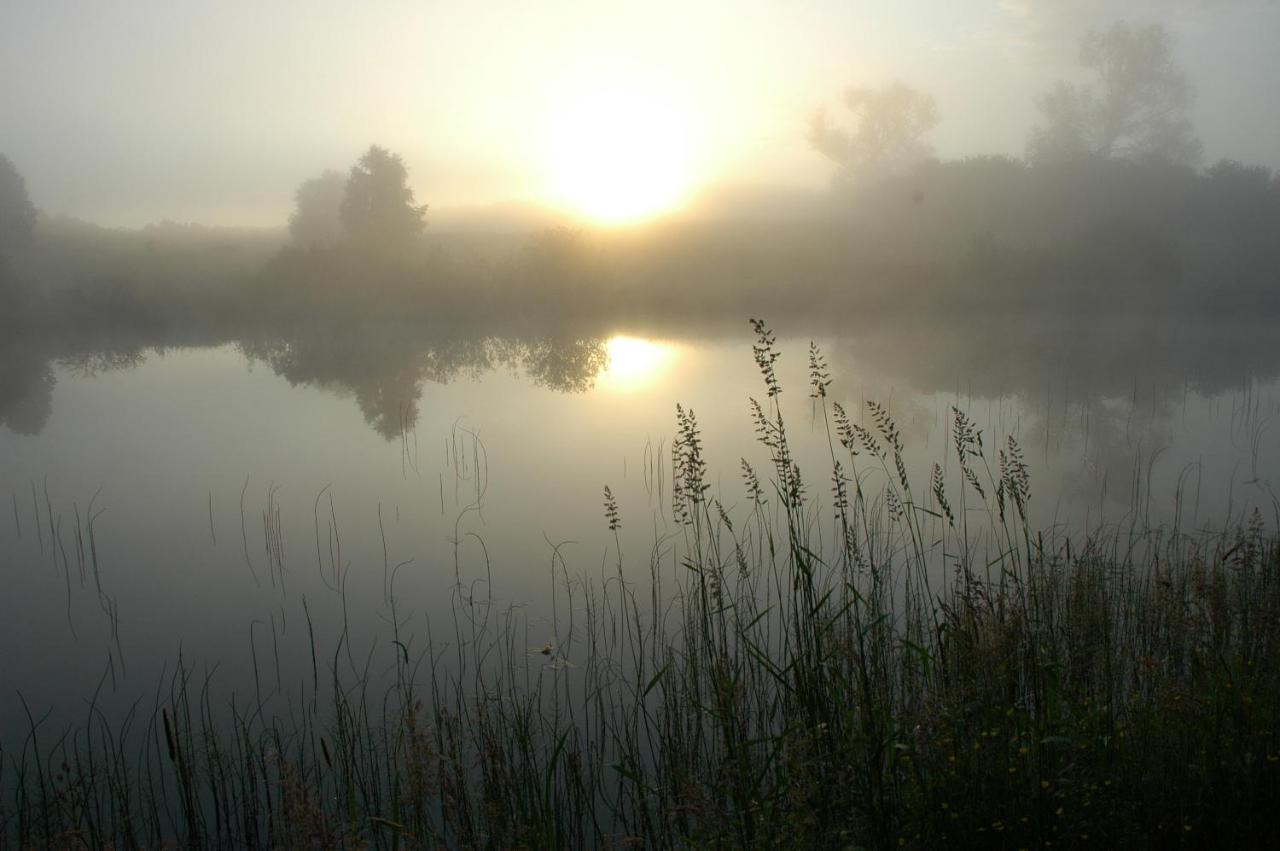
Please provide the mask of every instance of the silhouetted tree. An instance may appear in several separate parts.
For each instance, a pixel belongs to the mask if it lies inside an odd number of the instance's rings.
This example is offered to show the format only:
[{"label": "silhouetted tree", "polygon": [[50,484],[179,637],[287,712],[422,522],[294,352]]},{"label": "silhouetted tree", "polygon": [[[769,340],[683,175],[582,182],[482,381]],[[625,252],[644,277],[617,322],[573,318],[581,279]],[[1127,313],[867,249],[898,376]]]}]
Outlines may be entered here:
[{"label": "silhouetted tree", "polygon": [[1232,196],[1264,200],[1273,183],[1273,176],[1271,170],[1265,166],[1249,166],[1234,160],[1224,159],[1205,169],[1205,175],[1210,179],[1211,185],[1221,192],[1225,192]]},{"label": "silhouetted tree", "polygon": [[24,318],[30,294],[30,288],[21,285],[21,281],[13,271],[9,259],[0,253],[0,333],[9,333],[7,326],[20,324]]},{"label": "silhouetted tree", "polygon": [[0,255],[8,254],[18,246],[30,240],[35,227],[36,211],[29,198],[23,177],[5,155],[0,154]]},{"label": "silhouetted tree", "polygon": [[401,157],[377,146],[371,146],[351,170],[340,207],[340,217],[344,230],[354,243],[366,249],[381,252],[405,247],[422,233],[427,205],[415,205],[413,191],[407,186],[407,170]]},{"label": "silhouetted tree", "polygon": [[327,169],[321,176],[306,181],[300,185],[295,194],[296,208],[289,221],[290,232],[295,242],[301,245],[312,246],[330,245],[341,240],[344,232],[341,210],[347,186],[347,179],[339,172]]},{"label": "silhouetted tree", "polygon": [[1059,82],[1036,102],[1045,122],[1031,131],[1027,147],[1028,159],[1036,163],[1064,161],[1090,155],[1134,159],[1158,159],[1177,164],[1193,164],[1202,152],[1186,113],[1194,100],[1194,91],[1182,70],[1175,63],[1167,31],[1159,24],[1135,28],[1119,22],[1105,32],[1091,31],[1080,40],[1080,64],[1097,75],[1093,86]]},{"label": "silhouetted tree", "polygon": [[877,89],[853,86],[844,91],[843,102],[856,121],[851,131],[833,126],[825,109],[820,109],[810,122],[809,141],[815,149],[839,165],[838,180],[855,180],[868,176],[899,172],[929,157],[932,150],[922,137],[934,128],[939,121],[936,103],[932,97],[901,82],[894,82]]}]

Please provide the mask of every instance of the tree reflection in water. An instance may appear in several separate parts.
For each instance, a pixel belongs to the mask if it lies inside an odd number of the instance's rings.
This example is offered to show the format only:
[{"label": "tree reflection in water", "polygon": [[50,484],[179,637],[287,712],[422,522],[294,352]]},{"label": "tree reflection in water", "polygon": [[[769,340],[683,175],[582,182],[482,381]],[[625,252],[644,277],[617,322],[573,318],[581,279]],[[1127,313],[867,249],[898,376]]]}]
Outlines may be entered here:
[{"label": "tree reflection in water", "polygon": [[[976,314],[970,317],[869,316],[835,329],[816,328],[816,336],[829,338],[832,369],[866,397],[885,399],[904,388],[921,393],[957,393],[964,399],[1043,398],[1048,387],[1063,388],[1073,406],[1085,405],[1093,418],[1095,439],[1103,439],[1117,414],[1106,401],[1135,399],[1158,388],[1162,394],[1150,401],[1152,422],[1172,418],[1170,389],[1194,391],[1207,397],[1239,389],[1246,380],[1268,381],[1280,374],[1280,347],[1262,318],[1257,323],[1152,317],[1042,317],[1038,319]],[[25,436],[39,433],[51,415],[57,367],[83,377],[138,366],[149,353],[188,346],[233,345],[252,363],[264,363],[293,386],[314,386],[353,397],[370,427],[392,440],[417,423],[423,387],[506,369],[536,385],[567,394],[590,391],[609,365],[609,327],[569,323],[528,331],[494,328],[423,329],[412,322],[330,320],[290,327],[191,335],[120,331],[109,335],[21,335],[0,341],[0,426]],[[675,332],[690,339],[723,331],[694,323]]]},{"label": "tree reflection in water", "polygon": [[375,326],[357,329],[328,327],[289,337],[239,341],[239,347],[251,362],[264,362],[293,386],[310,385],[352,394],[368,424],[387,439],[395,438],[417,422],[423,386],[428,382],[443,384],[462,378],[474,378],[501,367],[521,373],[534,383],[560,392],[582,392],[591,388],[606,359],[603,337],[535,336],[526,338],[473,336],[423,338],[414,336],[409,329]]}]

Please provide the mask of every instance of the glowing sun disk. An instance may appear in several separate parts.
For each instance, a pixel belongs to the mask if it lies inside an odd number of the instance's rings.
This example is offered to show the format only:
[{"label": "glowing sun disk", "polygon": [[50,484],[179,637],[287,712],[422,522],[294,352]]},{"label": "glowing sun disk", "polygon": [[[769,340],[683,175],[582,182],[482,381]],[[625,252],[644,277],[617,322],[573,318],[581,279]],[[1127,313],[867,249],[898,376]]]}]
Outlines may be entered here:
[{"label": "glowing sun disk", "polygon": [[567,100],[555,123],[551,143],[551,167],[555,193],[567,204],[592,219],[605,224],[622,224],[643,219],[678,206],[688,192],[690,181],[688,140],[689,122],[675,103],[641,90],[609,87]]}]

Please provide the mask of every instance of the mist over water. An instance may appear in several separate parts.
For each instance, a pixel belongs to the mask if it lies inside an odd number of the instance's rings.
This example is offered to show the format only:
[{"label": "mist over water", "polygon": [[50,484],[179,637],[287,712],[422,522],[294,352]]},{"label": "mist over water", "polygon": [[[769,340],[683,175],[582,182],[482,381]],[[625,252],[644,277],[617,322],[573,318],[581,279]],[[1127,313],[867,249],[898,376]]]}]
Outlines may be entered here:
[{"label": "mist over water", "polygon": [[[568,572],[591,574],[610,545],[600,492],[608,484],[624,517],[626,549],[641,552],[679,527],[671,512],[671,447],[677,403],[698,414],[716,498],[733,512],[749,503],[738,462],[769,463],[750,422],[748,398],[763,396],[747,333],[682,321],[669,328],[561,327],[555,337],[434,337],[400,328],[287,339],[244,339],[191,347],[116,340],[114,350],[67,353],[51,341],[9,347],[3,384],[0,476],[13,512],[0,537],[15,582],[2,614],[33,651],[7,657],[4,675],[55,706],[74,701],[84,683],[102,675],[105,618],[95,598],[99,584],[119,617],[118,651],[137,675],[182,651],[189,664],[243,664],[248,632],[228,640],[227,629],[294,630],[282,643],[301,665],[298,601],[308,599],[319,618],[341,574],[349,598],[346,627],[366,642],[386,641],[386,572],[400,564],[396,588],[412,604],[402,629],[419,642],[449,616],[457,583],[475,582],[528,618],[531,644],[547,640],[553,555]],[[992,451],[1015,437],[1032,472],[1031,516],[1037,528],[1222,527],[1272,505],[1280,458],[1272,431],[1280,411],[1280,355],[1263,319],[1227,323],[1174,317],[1091,319],[1087,335],[1075,319],[983,317],[854,321],[815,339],[830,368],[829,397],[871,426],[865,400],[881,402],[899,424],[911,476],[924,481],[936,460],[948,466],[954,408],[972,416]],[[817,515],[830,512],[828,434],[809,392],[808,338],[782,336],[779,369],[801,469],[811,477]],[[98,512],[91,579],[76,571],[89,511]],[[888,474],[870,457],[860,474],[869,489]],[[68,676],[41,678],[54,665]]]},{"label": "mist over water", "polygon": [[[246,740],[261,735],[264,782],[288,786],[286,750],[310,747],[312,793],[333,794],[326,713],[376,703],[413,733],[427,689],[441,748],[452,711],[525,694],[534,709],[642,673],[641,709],[667,670],[643,654],[699,641],[690,611],[721,619],[754,599],[767,641],[747,656],[792,652],[789,628],[866,580],[888,595],[887,628],[910,630],[942,658],[958,588],[992,593],[1026,563],[1084,564],[1099,551],[1112,573],[1158,571],[1180,543],[1219,541],[1215,565],[1280,524],[1280,158],[1280,118],[1262,107],[1279,83],[1277,4],[991,2],[966,9],[918,0],[903,9],[590,11],[505,9],[504,27],[470,10],[188,10],[128,2],[114,15],[51,3],[9,12],[0,31],[0,77],[28,82],[0,92],[0,771],[0,841],[51,842],[13,790],[36,781],[69,841],[127,841],[72,813],[75,796],[27,765],[114,723],[155,779],[180,761],[179,708],[198,681],[203,707],[229,707]],[[783,550],[794,563],[855,572],[794,610],[756,585]],[[162,800],[139,835],[156,843],[203,823],[199,801]],[[259,836],[257,809],[210,844]],[[390,809],[358,829],[389,843]],[[707,557],[741,584],[705,586]],[[877,583],[897,558],[921,573]],[[622,802],[610,818],[645,822]]]}]

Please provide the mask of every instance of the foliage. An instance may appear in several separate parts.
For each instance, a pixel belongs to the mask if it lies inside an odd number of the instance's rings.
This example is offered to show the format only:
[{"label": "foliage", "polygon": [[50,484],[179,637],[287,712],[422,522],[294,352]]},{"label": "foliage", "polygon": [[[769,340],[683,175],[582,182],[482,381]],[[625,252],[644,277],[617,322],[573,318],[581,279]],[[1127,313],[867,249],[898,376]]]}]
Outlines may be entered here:
[{"label": "foliage", "polygon": [[897,80],[878,89],[856,86],[845,89],[842,102],[855,120],[852,131],[833,126],[825,110],[819,110],[810,122],[809,141],[814,148],[839,166],[838,181],[854,181],[899,172],[927,158],[932,151],[922,138],[938,124],[937,105],[932,97]]},{"label": "foliage", "polygon": [[1168,32],[1158,24],[1135,28],[1120,21],[1105,32],[1091,31],[1080,42],[1080,64],[1097,76],[1093,85],[1075,85],[1061,81],[1037,101],[1044,123],[1032,130],[1027,147],[1028,159],[1034,163],[1057,162],[1090,155],[1136,159],[1152,158],[1179,164],[1192,164],[1199,159],[1201,148],[1186,114],[1194,99],[1194,90],[1174,59]]},{"label": "foliage", "polygon": [[[211,696],[211,681],[179,662],[148,706],[139,702],[117,723],[91,701],[84,724],[56,736],[33,715],[29,735],[0,762],[0,838],[16,847],[131,847],[175,842],[195,847],[804,847],[1276,847],[1280,829],[1270,810],[1280,791],[1280,540],[1255,514],[1227,532],[1209,533],[1137,527],[1034,531],[1027,523],[1032,478],[1016,440],[991,444],[962,411],[952,410],[951,446],[923,489],[905,473],[902,436],[888,408],[871,403],[862,418],[834,403],[824,355],[811,346],[809,400],[829,436],[830,476],[803,474],[792,449],[773,333],[759,321],[753,353],[763,381],[752,415],[769,473],[741,462],[746,498],[722,505],[694,412],[678,407],[667,529],[638,562],[622,553],[629,521],[607,487],[602,512],[615,546],[600,573],[571,577],[557,565],[556,641],[531,649],[515,606],[499,610],[460,578],[453,597],[456,627],[413,657],[394,591],[387,601],[394,640],[352,675],[336,663],[345,640],[312,643],[312,669],[276,675],[276,689],[301,678],[305,693],[288,697],[286,708],[243,698],[223,709]],[[316,660],[334,658],[323,686]]]},{"label": "foliage", "polygon": [[29,320],[27,313],[31,298],[31,288],[13,269],[7,257],[0,255],[0,330],[8,330],[10,326]]},{"label": "foliage", "polygon": [[1274,272],[1280,265],[1280,182],[1268,169],[1224,161],[1202,171],[1159,160],[1090,156],[1032,166],[1007,156],[924,162],[879,178],[865,173],[856,193],[813,195],[809,205],[765,220],[687,219],[620,231],[555,228],[528,237],[450,232],[385,244],[375,229],[368,243],[282,244],[284,233],[163,223],[136,231],[99,228],[59,217],[41,219],[32,248],[0,271],[0,321],[39,329],[127,322],[127,308],[199,333],[221,333],[229,324],[273,323],[281,329],[300,317],[395,318],[432,321],[444,318],[600,319],[644,315],[665,318],[691,312],[717,316],[728,306],[806,317],[843,310],[991,308],[1024,311],[1265,311],[1280,307]]},{"label": "foliage", "polygon": [[36,211],[28,195],[24,179],[10,160],[0,152],[0,256],[9,254],[17,248],[26,244],[31,240],[36,221]]},{"label": "foliage", "polygon": [[353,244],[373,253],[397,252],[412,244],[421,234],[425,226],[426,205],[415,205],[413,191],[407,185],[408,172],[401,157],[375,145],[370,147],[350,172],[340,207],[340,218],[347,235]]},{"label": "foliage", "polygon": [[293,241],[297,244],[307,246],[327,246],[337,243],[344,234],[343,223],[340,213],[347,186],[347,180],[341,173],[327,169],[323,174],[302,183],[295,193],[296,208],[289,221],[289,228]]}]

